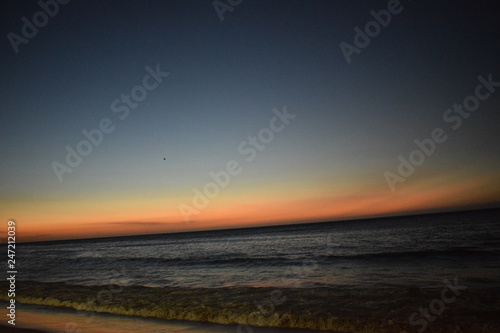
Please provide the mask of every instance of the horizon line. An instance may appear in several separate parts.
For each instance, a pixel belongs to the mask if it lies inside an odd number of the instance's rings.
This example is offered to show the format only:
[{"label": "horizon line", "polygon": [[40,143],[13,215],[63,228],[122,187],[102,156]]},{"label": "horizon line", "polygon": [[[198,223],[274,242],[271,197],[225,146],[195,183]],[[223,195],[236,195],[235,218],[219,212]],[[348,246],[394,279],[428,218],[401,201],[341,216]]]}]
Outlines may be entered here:
[{"label": "horizon line", "polygon": [[383,218],[390,218],[407,217],[423,215],[432,215],[479,211],[488,210],[495,210],[500,209],[500,202],[495,202],[479,205],[475,205],[464,207],[454,207],[446,209],[432,209],[401,213],[385,214],[378,214],[362,216],[356,216],[349,218],[335,219],[334,217],[322,220],[301,220],[293,222],[291,221],[273,222],[272,224],[260,225],[247,225],[240,227],[218,228],[201,229],[195,230],[177,231],[157,233],[151,233],[127,235],[111,235],[99,237],[69,238],[63,239],[32,241],[19,241],[16,243],[29,244],[36,243],[38,244],[45,243],[81,241],[98,240],[102,240],[114,238],[124,238],[178,234],[183,234],[203,232],[211,232],[249,229],[278,227],[295,226],[336,222],[353,222],[363,220],[375,220]]}]

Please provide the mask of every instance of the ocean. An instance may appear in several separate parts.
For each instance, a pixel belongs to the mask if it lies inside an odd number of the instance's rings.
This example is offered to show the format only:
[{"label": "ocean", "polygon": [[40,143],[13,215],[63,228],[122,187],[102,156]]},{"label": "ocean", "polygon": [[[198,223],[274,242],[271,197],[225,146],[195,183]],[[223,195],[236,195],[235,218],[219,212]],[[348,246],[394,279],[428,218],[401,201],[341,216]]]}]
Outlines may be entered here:
[{"label": "ocean", "polygon": [[[408,318],[416,308],[431,301],[443,287],[455,284],[463,287],[461,295],[453,305],[457,311],[443,314],[434,329],[454,325],[458,314],[472,333],[478,320],[471,311],[471,304],[482,309],[483,315],[500,310],[498,299],[500,287],[500,209],[281,226],[126,237],[18,244],[16,254],[19,302],[72,308],[82,310],[173,320],[186,320],[253,327],[263,326],[348,331],[356,332],[356,327],[370,325],[385,325],[384,332],[398,332],[409,325]],[[492,332],[500,327],[497,315],[491,315],[492,327]]]},{"label": "ocean", "polygon": [[385,218],[363,220],[203,232],[36,243],[18,245],[17,255],[19,279],[44,282],[54,282],[87,285],[117,284],[156,287],[300,287],[304,288],[321,287],[337,288],[372,287],[430,287],[440,283],[445,276],[457,276],[468,285],[481,287],[500,286],[500,215],[498,210],[481,211]]}]

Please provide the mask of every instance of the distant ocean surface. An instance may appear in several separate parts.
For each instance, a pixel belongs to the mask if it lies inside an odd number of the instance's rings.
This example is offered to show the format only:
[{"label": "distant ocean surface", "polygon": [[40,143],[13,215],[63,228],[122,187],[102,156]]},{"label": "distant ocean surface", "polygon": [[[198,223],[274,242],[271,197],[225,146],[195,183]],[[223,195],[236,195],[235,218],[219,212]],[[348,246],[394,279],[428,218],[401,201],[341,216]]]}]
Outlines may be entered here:
[{"label": "distant ocean surface", "polygon": [[209,288],[230,287],[331,288],[440,287],[443,279],[457,276],[463,285],[480,288],[500,288],[500,209],[479,211],[424,215],[258,228],[83,240],[18,244],[16,255],[19,281],[51,282],[89,286],[111,284],[126,286]]}]

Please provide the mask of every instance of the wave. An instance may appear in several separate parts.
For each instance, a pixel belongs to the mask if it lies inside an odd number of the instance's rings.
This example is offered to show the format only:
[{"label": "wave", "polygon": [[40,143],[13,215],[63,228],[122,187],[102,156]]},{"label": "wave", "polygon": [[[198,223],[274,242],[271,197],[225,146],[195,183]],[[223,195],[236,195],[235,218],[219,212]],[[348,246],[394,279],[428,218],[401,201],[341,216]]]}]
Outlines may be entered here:
[{"label": "wave", "polygon": [[338,255],[333,255],[320,256],[320,258],[327,259],[388,259],[411,258],[440,258],[444,257],[462,259],[464,256],[469,257],[476,257],[480,258],[489,257],[500,257],[500,251],[496,250],[485,250],[475,249],[455,248],[457,249],[423,250],[406,251],[384,252]]},{"label": "wave", "polygon": [[212,258],[206,257],[168,258],[118,257],[108,257],[100,255],[86,254],[80,254],[73,257],[75,259],[80,260],[100,260],[108,262],[111,260],[118,262],[135,262],[143,264],[161,264],[179,266],[217,265],[242,266],[254,265],[263,266],[270,266],[288,264],[293,264],[297,263],[297,259],[293,259],[274,257],[220,257]]},{"label": "wave", "polygon": [[334,254],[313,256],[312,255],[300,257],[288,258],[286,256],[262,257],[234,256],[202,257],[150,258],[152,257],[110,257],[88,252],[82,253],[72,258],[80,260],[100,260],[108,262],[111,260],[118,262],[137,262],[143,264],[162,264],[176,266],[221,266],[225,265],[233,267],[236,266],[276,266],[299,265],[305,262],[311,262],[315,261],[326,262],[349,260],[353,261],[358,260],[399,260],[418,259],[422,258],[429,259],[440,259],[461,260],[465,258],[478,258],[482,259],[495,258],[500,258],[500,251],[496,250],[467,249],[462,248],[454,249],[401,251],[387,252]]},{"label": "wave", "polygon": [[[400,332],[408,329],[408,316],[440,295],[441,289],[395,288],[374,289],[294,288],[264,288],[242,287],[210,288],[188,288],[174,287],[152,288],[141,286],[132,286],[120,287],[115,285],[89,286],[69,285],[58,283],[44,283],[29,281],[19,281],[16,293],[16,301],[22,303],[71,308],[83,311],[90,311],[130,316],[138,316],[169,320],[182,320],[228,324],[322,330],[333,330],[339,332]],[[479,331],[481,327],[492,327],[492,331],[500,331],[500,320],[498,316],[500,305],[497,301],[500,289],[461,290],[456,302],[441,315],[439,321],[434,322],[430,332],[448,332],[457,325],[469,332]],[[0,282],[0,286],[5,290],[9,287],[6,282]],[[0,299],[7,300],[7,293],[1,293]],[[478,313],[478,303],[482,310]]]}]

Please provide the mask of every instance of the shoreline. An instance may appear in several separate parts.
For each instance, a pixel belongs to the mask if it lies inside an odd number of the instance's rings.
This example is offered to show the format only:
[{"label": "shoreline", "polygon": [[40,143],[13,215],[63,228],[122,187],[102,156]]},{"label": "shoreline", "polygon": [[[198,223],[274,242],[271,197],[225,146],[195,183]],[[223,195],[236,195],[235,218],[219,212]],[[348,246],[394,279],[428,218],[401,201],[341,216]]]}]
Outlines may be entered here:
[{"label": "shoreline", "polygon": [[[0,322],[0,332],[25,333],[56,333],[79,332],[106,333],[163,333],[167,332],[176,333],[233,333],[241,331],[238,325],[225,325],[202,322],[158,320],[158,319],[100,313],[80,312],[71,309],[49,306],[41,306],[25,304],[19,304],[17,315],[17,327],[10,327]],[[302,329],[294,329],[263,327],[253,327],[248,329],[242,328],[244,332],[265,333],[317,333],[317,331]]]},{"label": "shoreline", "polygon": [[[83,310],[90,314],[99,313],[131,318],[146,318],[166,322],[185,321],[195,324],[220,324],[227,326],[249,325],[253,328],[266,327],[280,330],[305,329],[318,331],[358,332],[395,332],[408,331],[419,327],[411,327],[408,320],[412,314],[421,322],[425,319],[418,314],[419,308],[429,308],[434,304],[439,304],[442,288],[430,289],[408,288],[360,289],[300,288],[178,288],[170,287],[158,288],[135,286],[103,286],[95,287],[24,281],[18,292],[17,303],[22,304],[31,304],[62,309],[79,310],[81,318]],[[485,324],[500,332],[500,320],[496,314],[500,311],[500,305],[497,301],[500,289],[474,289],[468,288],[463,290],[447,291],[444,307],[436,316],[437,320],[427,323],[431,328],[427,332],[448,332],[458,324],[467,332],[480,332]],[[88,299],[102,290],[115,291],[106,293],[108,298],[88,303]],[[453,298],[453,303],[447,301]]]},{"label": "shoreline", "polygon": [[18,328],[9,324],[8,325],[0,324],[0,330],[4,333],[49,333],[49,332],[36,329],[22,328]]}]

